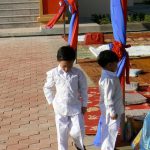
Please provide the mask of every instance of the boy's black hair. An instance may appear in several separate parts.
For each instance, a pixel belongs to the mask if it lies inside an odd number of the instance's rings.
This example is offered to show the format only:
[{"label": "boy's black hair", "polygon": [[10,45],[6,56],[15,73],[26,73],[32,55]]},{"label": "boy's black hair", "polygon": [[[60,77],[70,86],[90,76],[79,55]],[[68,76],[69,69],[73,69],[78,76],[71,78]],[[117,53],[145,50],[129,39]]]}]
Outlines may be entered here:
[{"label": "boy's black hair", "polygon": [[97,59],[98,64],[102,67],[104,67],[109,63],[118,62],[119,60],[118,55],[117,57],[116,53],[111,50],[107,50],[100,52],[100,53]]},{"label": "boy's black hair", "polygon": [[76,58],[76,53],[74,49],[72,47],[68,46],[63,46],[59,48],[57,54],[57,61],[64,61],[62,60],[67,61],[74,61]]}]

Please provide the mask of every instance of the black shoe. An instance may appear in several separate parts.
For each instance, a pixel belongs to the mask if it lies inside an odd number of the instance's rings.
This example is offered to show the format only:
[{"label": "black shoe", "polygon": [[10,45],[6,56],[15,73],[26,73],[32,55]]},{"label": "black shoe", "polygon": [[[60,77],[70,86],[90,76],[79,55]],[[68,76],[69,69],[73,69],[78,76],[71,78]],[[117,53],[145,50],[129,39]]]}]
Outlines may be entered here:
[{"label": "black shoe", "polygon": [[[77,150],[81,150],[82,149],[78,148],[75,144],[75,146]],[[85,146],[83,144],[84,150],[86,150]]]}]

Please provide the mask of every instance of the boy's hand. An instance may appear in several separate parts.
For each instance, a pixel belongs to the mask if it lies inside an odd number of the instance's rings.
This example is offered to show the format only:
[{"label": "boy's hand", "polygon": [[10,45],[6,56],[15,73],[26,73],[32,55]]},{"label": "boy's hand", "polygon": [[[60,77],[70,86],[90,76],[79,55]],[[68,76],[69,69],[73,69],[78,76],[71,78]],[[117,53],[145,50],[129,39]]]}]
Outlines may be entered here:
[{"label": "boy's hand", "polygon": [[83,115],[86,113],[87,109],[87,107],[83,107],[82,106],[81,111]]},{"label": "boy's hand", "polygon": [[113,120],[116,120],[118,117],[118,115],[116,114],[109,117]]}]

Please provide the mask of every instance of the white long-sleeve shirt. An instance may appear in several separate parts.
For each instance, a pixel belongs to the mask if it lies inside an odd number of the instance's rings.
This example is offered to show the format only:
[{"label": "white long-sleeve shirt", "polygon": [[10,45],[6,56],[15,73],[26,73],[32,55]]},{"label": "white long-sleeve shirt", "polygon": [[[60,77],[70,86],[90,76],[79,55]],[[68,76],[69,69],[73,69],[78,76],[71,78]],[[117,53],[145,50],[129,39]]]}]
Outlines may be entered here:
[{"label": "white long-sleeve shirt", "polygon": [[116,114],[119,115],[120,115],[125,112],[124,111],[123,100],[122,91],[119,79],[116,75],[116,73],[108,71],[103,69],[102,72],[102,73],[101,77],[99,81],[100,93],[101,97],[100,95],[100,104],[104,104],[106,108],[106,113],[111,115],[111,116]]},{"label": "white long-sleeve shirt", "polygon": [[[86,78],[82,71],[79,69],[74,67],[68,72],[67,73],[62,70],[60,66],[57,67],[47,72],[47,79],[43,88],[45,96],[49,104],[51,104],[52,102],[54,109],[55,113],[62,114],[60,115],[70,116],[81,113],[81,107],[86,107],[87,105],[88,96],[87,95],[87,83]],[[81,99],[82,97],[82,101]]]}]

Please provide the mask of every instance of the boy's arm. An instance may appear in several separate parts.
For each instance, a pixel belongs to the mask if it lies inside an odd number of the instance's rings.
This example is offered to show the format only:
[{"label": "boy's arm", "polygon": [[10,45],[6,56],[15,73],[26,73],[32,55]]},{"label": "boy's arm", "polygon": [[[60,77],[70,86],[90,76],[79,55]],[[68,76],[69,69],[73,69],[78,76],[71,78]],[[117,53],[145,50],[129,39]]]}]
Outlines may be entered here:
[{"label": "boy's arm", "polygon": [[47,78],[43,88],[44,94],[49,105],[50,104],[51,104],[54,98],[55,90],[54,86],[55,84],[52,74],[52,72],[48,72],[47,74]]},{"label": "boy's arm", "polygon": [[110,112],[110,116],[112,119],[116,119],[117,118],[117,114],[114,106],[114,100],[113,99],[115,91],[114,82],[113,84],[114,81],[109,79],[105,79],[104,86],[104,102],[105,100],[106,109],[108,109],[109,114]]},{"label": "boy's arm", "polygon": [[81,70],[81,73],[79,75],[79,92],[82,99],[82,107],[87,107],[88,96],[87,91],[87,81],[85,76]]}]

